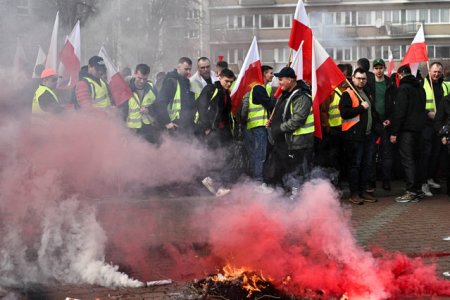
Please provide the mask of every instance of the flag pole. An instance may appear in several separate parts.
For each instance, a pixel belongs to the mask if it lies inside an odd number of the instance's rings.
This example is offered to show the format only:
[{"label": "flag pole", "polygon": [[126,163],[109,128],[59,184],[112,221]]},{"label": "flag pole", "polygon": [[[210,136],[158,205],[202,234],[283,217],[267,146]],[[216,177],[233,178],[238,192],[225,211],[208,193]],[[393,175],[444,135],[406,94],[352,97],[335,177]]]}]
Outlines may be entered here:
[{"label": "flag pole", "polygon": [[[428,75],[429,79],[432,92],[433,101],[434,109],[435,107],[435,112],[436,114],[437,110],[435,98],[433,83],[429,74],[430,74],[430,67],[429,60],[427,60]],[[425,79],[426,81],[426,78]]]},{"label": "flag pole", "polygon": [[346,81],[346,82],[349,86],[355,93],[362,102],[366,102],[365,101],[354,87],[347,78]]},{"label": "flag pole", "polygon": [[[288,60],[286,67],[290,67],[290,66],[292,62],[292,56],[293,50],[291,47],[290,50]],[[277,107],[276,104],[274,108],[272,111],[268,120],[269,125],[270,124],[272,120],[274,113]],[[304,41],[303,39],[300,44],[298,49],[301,49],[303,45]]]}]

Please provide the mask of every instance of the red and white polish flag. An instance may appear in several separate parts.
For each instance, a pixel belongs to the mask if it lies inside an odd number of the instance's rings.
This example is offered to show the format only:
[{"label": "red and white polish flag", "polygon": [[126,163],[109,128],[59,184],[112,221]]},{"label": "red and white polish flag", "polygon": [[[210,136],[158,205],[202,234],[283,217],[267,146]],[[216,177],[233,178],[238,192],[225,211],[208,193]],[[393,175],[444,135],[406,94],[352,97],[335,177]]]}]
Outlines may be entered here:
[{"label": "red and white polish flag", "polygon": [[237,78],[236,82],[232,91],[231,92],[232,108],[232,112],[236,113],[246,93],[252,89],[255,84],[264,84],[263,76],[261,68],[261,63],[256,37],[254,37],[252,43],[246,56],[243,65]]},{"label": "red and white polish flag", "polygon": [[409,65],[411,69],[413,75],[416,75],[417,73],[419,63],[428,61],[427,48],[424,35],[423,25],[421,25],[417,33],[402,61],[400,66]]},{"label": "red and white polish flag", "polygon": [[314,115],[315,137],[322,138],[321,122],[320,117],[320,106],[336,87],[346,80],[346,78],[342,72],[337,66],[336,64],[316,39],[314,37],[313,41],[312,64],[312,89],[313,111]]},{"label": "red and white polish flag", "polygon": [[80,31],[80,22],[78,21],[74,27],[70,35],[67,39],[63,48],[60,53],[60,60],[59,75],[63,76],[60,81],[59,88],[65,88],[69,89],[75,86],[78,80],[78,75],[80,70],[81,64],[80,54],[81,50]]},{"label": "red and white polish flag", "polygon": [[387,76],[389,77],[391,76],[393,72],[395,67],[395,63],[393,57],[392,51],[390,49],[389,51],[389,58],[387,70]]},{"label": "red and white polish flag", "polygon": [[45,65],[45,68],[50,68],[56,70],[58,69],[58,49],[57,45],[58,39],[59,17],[59,10],[56,15],[56,16],[51,37],[49,48]]},{"label": "red and white polish flag", "polygon": [[132,96],[132,92],[129,86],[124,79],[120,73],[117,67],[116,67],[107,53],[105,48],[102,46],[100,50],[98,55],[104,59],[105,65],[107,69],[107,83],[109,84],[111,95],[116,106],[119,106],[129,100]]},{"label": "red and white polish flag", "polygon": [[311,82],[311,69],[313,36],[313,34],[303,1],[299,0],[297,5],[292,24],[292,27],[288,44],[291,49],[298,51],[302,44],[302,52],[303,74],[303,79],[308,82]]}]

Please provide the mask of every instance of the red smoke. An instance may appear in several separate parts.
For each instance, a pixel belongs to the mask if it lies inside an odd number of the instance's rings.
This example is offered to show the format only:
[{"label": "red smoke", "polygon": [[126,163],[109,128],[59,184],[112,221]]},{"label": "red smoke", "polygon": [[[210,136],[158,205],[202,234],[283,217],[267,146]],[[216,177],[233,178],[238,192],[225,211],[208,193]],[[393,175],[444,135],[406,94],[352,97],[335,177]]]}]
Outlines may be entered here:
[{"label": "red smoke", "polygon": [[[302,295],[305,289],[322,289],[329,295],[339,297],[345,293],[351,299],[394,299],[404,296],[450,295],[450,283],[437,277],[434,265],[425,265],[420,258],[413,259],[399,253],[392,254],[379,251],[375,253],[365,251],[357,244],[350,225],[348,212],[341,207],[336,194],[326,182],[307,183],[297,201],[293,203],[287,203],[280,199],[264,198],[250,194],[248,189],[237,190],[233,202],[219,207],[214,211],[210,228],[210,241],[214,255],[236,267],[243,267],[256,271],[261,271],[264,276],[271,278],[278,287],[296,295]],[[286,284],[281,283],[290,275],[290,281]]]}]

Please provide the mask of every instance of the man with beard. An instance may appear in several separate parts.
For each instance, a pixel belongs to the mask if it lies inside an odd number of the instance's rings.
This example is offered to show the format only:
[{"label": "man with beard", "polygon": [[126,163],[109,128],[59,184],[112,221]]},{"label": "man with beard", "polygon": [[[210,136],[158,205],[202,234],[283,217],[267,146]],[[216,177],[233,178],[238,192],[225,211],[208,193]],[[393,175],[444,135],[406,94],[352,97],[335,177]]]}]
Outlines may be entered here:
[{"label": "man with beard", "polygon": [[346,142],[349,164],[349,178],[351,195],[348,202],[360,205],[366,202],[377,202],[376,198],[366,192],[366,190],[373,162],[373,156],[375,140],[374,128],[379,125],[379,120],[369,93],[365,89],[367,81],[367,75],[365,69],[357,68],[354,72],[352,78],[352,82],[354,89],[350,87],[343,93],[339,105],[340,113],[341,111],[343,137]]},{"label": "man with beard", "polygon": [[292,68],[286,67],[273,75],[279,78],[279,84],[282,91],[282,95],[275,105],[272,118],[267,121],[266,127],[270,128],[271,143],[273,143],[273,147],[269,163],[274,169],[269,179],[270,183],[281,184],[289,191],[291,191],[291,198],[295,196],[297,190],[304,179],[309,173],[312,160],[314,140],[313,136],[314,130],[314,120],[312,112],[312,103],[309,86],[302,80],[297,81],[295,72]]},{"label": "man with beard", "polygon": [[418,174],[420,141],[421,132],[424,126],[426,116],[425,111],[425,93],[419,81],[411,74],[411,70],[409,66],[401,66],[397,72],[400,79],[400,84],[396,94],[394,114],[393,113],[390,141],[398,144],[399,152],[402,164],[404,168],[406,180],[406,193],[396,198],[396,202],[404,203],[409,202],[416,201],[419,195],[418,192],[421,188],[418,178]]},{"label": "man with beard", "polygon": [[177,68],[167,74],[162,85],[161,91],[159,92],[154,105],[158,122],[163,125],[167,130],[174,130],[178,128],[181,134],[186,137],[193,133],[194,129],[194,120],[196,109],[196,103],[193,95],[190,89],[189,77],[191,76],[192,60],[186,57],[183,57],[178,60]]}]

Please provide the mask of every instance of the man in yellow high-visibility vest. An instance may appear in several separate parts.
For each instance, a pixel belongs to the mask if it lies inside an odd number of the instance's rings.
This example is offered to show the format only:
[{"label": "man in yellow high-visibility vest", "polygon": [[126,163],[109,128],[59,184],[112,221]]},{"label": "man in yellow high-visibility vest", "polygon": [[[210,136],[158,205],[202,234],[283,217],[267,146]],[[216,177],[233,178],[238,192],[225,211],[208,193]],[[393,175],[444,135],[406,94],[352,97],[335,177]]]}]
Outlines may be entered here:
[{"label": "man in yellow high-visibility vest", "polygon": [[433,62],[430,66],[428,74],[423,81],[423,85],[426,95],[426,101],[425,108],[427,115],[425,126],[422,132],[422,149],[420,163],[420,171],[422,186],[422,192],[429,197],[434,196],[429,188],[440,188],[440,184],[437,182],[436,177],[440,162],[442,151],[447,151],[446,147],[442,145],[440,140],[434,129],[434,119],[437,111],[441,109],[442,103],[442,99],[449,94],[450,90],[449,86],[443,81],[443,65],[439,62]]},{"label": "man in yellow high-visibility vest", "polygon": [[269,164],[271,175],[269,179],[271,183],[283,185],[285,189],[291,192],[291,196],[295,197],[299,187],[305,178],[309,173],[312,162],[314,138],[314,120],[312,110],[312,101],[310,91],[310,87],[302,80],[297,81],[295,72],[292,68],[286,67],[273,75],[279,78],[279,84],[282,90],[282,95],[275,105],[272,119],[267,122],[266,126],[270,128],[270,133],[273,143],[273,147]]},{"label": "man in yellow high-visibility vest", "polygon": [[32,104],[32,114],[58,113],[64,110],[59,101],[57,96],[55,93],[58,77],[56,70],[52,69],[44,69],[40,75],[41,83],[37,89],[36,89]]},{"label": "man in yellow high-visibility vest", "polygon": [[192,134],[194,130],[194,120],[197,106],[193,94],[190,89],[190,84],[189,77],[191,76],[192,64],[192,60],[187,57],[181,57],[178,62],[177,68],[172,71],[167,73],[154,104],[158,122],[163,125],[166,129],[171,130],[177,129],[184,134]]},{"label": "man in yellow high-visibility vest", "polygon": [[253,179],[259,183],[257,190],[264,193],[268,193],[273,191],[267,187],[263,177],[263,168],[267,153],[267,149],[268,135],[265,126],[271,111],[275,105],[275,100],[273,96],[273,90],[271,83],[274,76],[272,67],[264,64],[261,68],[263,73],[264,85],[255,85],[246,97],[245,95],[242,105],[241,116],[245,122],[246,128],[244,131],[244,139],[250,162],[250,173]]}]

